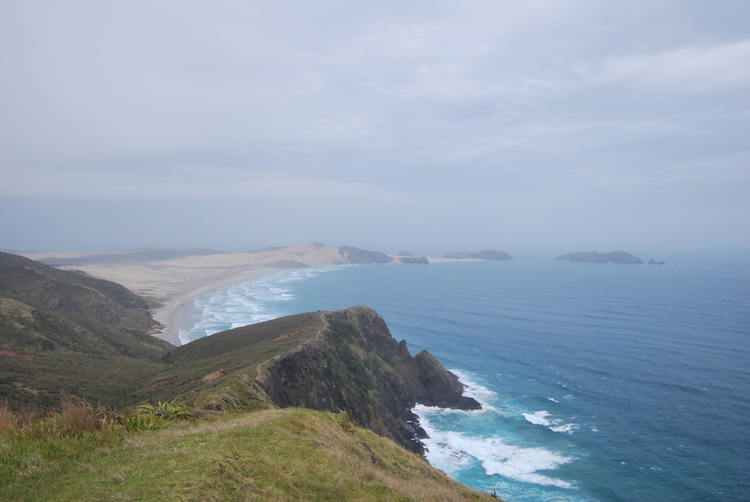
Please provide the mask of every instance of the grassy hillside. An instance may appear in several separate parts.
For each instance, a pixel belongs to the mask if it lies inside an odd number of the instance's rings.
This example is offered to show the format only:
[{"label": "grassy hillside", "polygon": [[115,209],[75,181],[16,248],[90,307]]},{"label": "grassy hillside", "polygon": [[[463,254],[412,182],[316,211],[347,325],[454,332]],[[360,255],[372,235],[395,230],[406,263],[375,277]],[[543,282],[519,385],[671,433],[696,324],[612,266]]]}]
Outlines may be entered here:
[{"label": "grassy hillside", "polygon": [[81,273],[63,271],[14,255],[0,252],[0,397],[16,406],[30,405],[48,407],[57,405],[63,395],[76,395],[93,402],[121,406],[133,402],[132,391],[142,386],[142,376],[162,369],[160,362],[173,346],[148,334],[155,324],[149,313],[146,302],[119,284],[93,278]]},{"label": "grassy hillside", "polygon": [[265,392],[256,383],[258,365],[270,359],[291,350],[315,336],[326,325],[322,313],[315,312],[291,316],[234,329],[196,340],[186,345],[174,348],[157,373],[152,373],[148,386],[139,388],[139,396],[153,402],[171,400],[177,396],[195,408],[234,408],[246,410],[263,409],[273,406]]},{"label": "grassy hillside", "polygon": [[465,501],[494,500],[491,496],[467,488],[431,467],[421,456],[410,453],[391,441],[354,426],[345,413],[333,414],[295,408],[247,413],[234,417],[188,423],[153,432],[125,433],[113,429],[95,433],[57,438],[51,435],[23,435],[14,429],[0,427],[0,500],[29,501],[97,501],[106,500],[151,501]]}]

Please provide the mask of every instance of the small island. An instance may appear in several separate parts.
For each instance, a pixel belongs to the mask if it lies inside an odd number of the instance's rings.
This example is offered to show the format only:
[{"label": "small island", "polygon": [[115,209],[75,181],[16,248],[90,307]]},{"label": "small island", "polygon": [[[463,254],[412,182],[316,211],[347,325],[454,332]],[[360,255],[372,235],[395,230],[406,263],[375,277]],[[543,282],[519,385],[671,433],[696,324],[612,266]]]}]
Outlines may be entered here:
[{"label": "small island", "polygon": [[559,256],[554,260],[559,261],[578,262],[599,263],[639,264],[643,264],[645,263],[639,258],[627,252],[619,251],[613,251],[608,253],[590,252],[583,252],[567,254]]},{"label": "small island", "polygon": [[455,252],[449,253],[444,256],[444,259],[461,259],[484,260],[514,260],[509,254],[502,251],[490,250],[485,250],[478,252]]}]

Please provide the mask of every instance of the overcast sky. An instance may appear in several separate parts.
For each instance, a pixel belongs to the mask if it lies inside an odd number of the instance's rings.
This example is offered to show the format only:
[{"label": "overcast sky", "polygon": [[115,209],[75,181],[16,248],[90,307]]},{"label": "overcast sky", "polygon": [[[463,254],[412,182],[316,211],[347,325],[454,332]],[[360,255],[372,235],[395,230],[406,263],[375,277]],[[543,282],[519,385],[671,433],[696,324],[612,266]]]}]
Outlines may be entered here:
[{"label": "overcast sky", "polygon": [[421,255],[498,248],[518,256],[537,249],[552,253],[622,249],[636,254],[685,248],[750,250],[750,1],[558,1],[218,1],[7,1],[0,5],[0,249],[119,250],[145,246],[242,250],[315,241],[393,252],[404,249]]}]

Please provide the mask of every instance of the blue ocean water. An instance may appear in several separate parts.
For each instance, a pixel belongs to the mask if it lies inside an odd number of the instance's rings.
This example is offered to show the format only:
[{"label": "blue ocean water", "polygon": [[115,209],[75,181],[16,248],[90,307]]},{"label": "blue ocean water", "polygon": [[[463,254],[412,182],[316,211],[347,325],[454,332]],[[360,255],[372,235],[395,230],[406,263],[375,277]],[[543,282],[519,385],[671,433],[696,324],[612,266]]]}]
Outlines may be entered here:
[{"label": "blue ocean water", "polygon": [[484,409],[470,413],[417,406],[416,411],[430,436],[426,441],[428,461],[467,486],[496,494],[508,501],[750,501],[750,266],[689,263],[666,266],[617,265],[518,260],[407,265],[362,265],[286,271],[208,293],[197,300],[180,330],[183,343],[225,329],[290,314],[316,310],[337,310],[362,303],[381,313],[395,338],[406,340],[412,355],[425,348],[461,377],[469,393],[481,402]]}]

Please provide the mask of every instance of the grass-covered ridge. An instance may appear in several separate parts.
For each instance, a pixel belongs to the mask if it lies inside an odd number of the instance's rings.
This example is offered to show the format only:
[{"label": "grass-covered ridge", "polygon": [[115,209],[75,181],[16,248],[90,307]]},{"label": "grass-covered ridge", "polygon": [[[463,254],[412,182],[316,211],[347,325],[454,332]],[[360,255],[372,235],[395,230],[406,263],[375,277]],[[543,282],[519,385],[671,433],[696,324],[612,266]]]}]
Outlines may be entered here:
[{"label": "grass-covered ridge", "polygon": [[50,425],[46,431],[0,423],[0,500],[29,501],[90,501],[113,500],[144,501],[380,501],[454,501],[493,500],[490,496],[467,488],[431,467],[421,456],[408,452],[391,441],[354,425],[346,413],[327,413],[297,408],[287,408],[244,413],[208,420],[176,422],[164,429],[146,432],[128,431],[117,425],[102,426],[83,433]]}]

